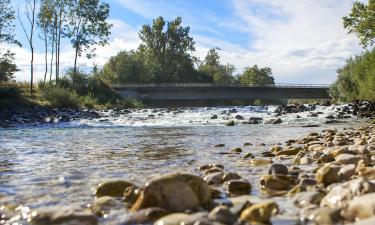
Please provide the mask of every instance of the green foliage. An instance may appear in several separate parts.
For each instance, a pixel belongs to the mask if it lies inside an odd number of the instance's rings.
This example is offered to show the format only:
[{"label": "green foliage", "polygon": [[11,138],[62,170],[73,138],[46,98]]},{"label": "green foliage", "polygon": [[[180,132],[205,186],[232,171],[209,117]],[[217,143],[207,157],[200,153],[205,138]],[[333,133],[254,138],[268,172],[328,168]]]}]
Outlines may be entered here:
[{"label": "green foliage", "polygon": [[331,95],[335,100],[342,101],[351,101],[356,99],[367,100],[375,100],[375,50],[374,50],[363,53],[362,55],[349,59],[343,67],[337,71],[338,77],[335,83],[331,87]]},{"label": "green foliage", "polygon": [[52,107],[65,108],[77,108],[81,107],[81,102],[82,100],[80,96],[72,90],[58,86],[51,85],[47,85],[43,88],[42,93],[42,97],[47,100]]},{"label": "green foliage", "polygon": [[5,54],[2,54],[0,49],[0,83],[5,82],[7,82],[13,79],[14,78],[14,74],[17,70],[18,72],[17,66],[13,63],[14,57],[14,53],[12,53],[8,50]]},{"label": "green foliage", "polygon": [[15,44],[20,46],[20,43],[16,40],[14,32],[15,28],[14,22],[15,18],[15,12],[10,3],[10,0],[0,0],[0,43],[2,43]]},{"label": "green foliage", "polygon": [[272,75],[272,70],[269,68],[268,67],[260,68],[256,65],[255,65],[251,67],[246,67],[243,73],[239,78],[240,82],[243,84],[274,84],[274,79]]},{"label": "green foliage", "polygon": [[229,64],[224,65],[220,64],[220,57],[218,52],[220,49],[216,47],[209,50],[205,58],[203,63],[200,65],[198,69],[201,73],[209,75],[212,79],[214,83],[224,84],[233,83],[235,80],[233,74],[236,69],[233,65]]},{"label": "green foliage", "polygon": [[343,18],[344,27],[347,29],[349,33],[354,33],[360,38],[360,42],[363,47],[371,46],[374,44],[375,34],[375,0],[369,0],[367,5],[358,1],[354,2],[351,13],[347,16]]}]

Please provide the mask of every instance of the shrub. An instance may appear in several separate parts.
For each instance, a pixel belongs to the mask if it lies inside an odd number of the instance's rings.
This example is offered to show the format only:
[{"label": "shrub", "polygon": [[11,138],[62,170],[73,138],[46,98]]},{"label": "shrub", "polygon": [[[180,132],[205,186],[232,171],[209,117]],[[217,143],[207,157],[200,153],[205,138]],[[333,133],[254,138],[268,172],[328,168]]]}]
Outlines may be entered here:
[{"label": "shrub", "polygon": [[53,107],[64,108],[79,108],[81,105],[81,97],[73,91],[70,90],[59,86],[55,86],[49,85],[42,90],[42,97],[49,102],[49,105]]}]

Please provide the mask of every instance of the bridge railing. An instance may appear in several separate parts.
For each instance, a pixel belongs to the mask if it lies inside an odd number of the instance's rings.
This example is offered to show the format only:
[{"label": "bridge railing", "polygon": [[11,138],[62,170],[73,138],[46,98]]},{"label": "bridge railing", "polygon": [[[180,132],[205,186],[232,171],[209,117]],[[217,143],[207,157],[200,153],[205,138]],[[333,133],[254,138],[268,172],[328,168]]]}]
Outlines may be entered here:
[{"label": "bridge railing", "polygon": [[159,88],[184,87],[266,87],[289,88],[327,88],[330,86],[327,84],[297,84],[287,83],[265,84],[228,84],[206,83],[132,83],[130,84],[112,84],[111,86],[114,88],[122,89],[123,88],[154,88],[152,87]]}]

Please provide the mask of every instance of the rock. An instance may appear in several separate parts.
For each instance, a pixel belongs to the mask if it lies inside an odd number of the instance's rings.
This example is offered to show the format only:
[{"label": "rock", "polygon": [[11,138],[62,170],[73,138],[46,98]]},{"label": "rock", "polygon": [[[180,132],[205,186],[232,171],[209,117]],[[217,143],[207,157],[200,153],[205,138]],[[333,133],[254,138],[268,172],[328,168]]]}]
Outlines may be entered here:
[{"label": "rock", "polygon": [[268,223],[266,224],[270,223],[270,220],[271,216],[276,215],[279,211],[278,205],[275,202],[271,201],[265,201],[253,205],[247,208],[242,212],[240,217],[241,219],[250,223],[257,222]]},{"label": "rock", "polygon": [[272,164],[269,169],[269,170],[268,174],[273,175],[288,175],[288,169],[285,165],[281,164]]},{"label": "rock", "polygon": [[237,220],[237,216],[231,212],[229,208],[225,206],[217,206],[209,213],[208,218],[213,221],[217,221],[222,223],[225,224],[230,225],[234,224]]},{"label": "rock", "polygon": [[328,186],[328,185],[339,181],[340,179],[338,173],[340,169],[340,167],[332,164],[327,164],[317,170],[316,177],[317,182],[326,186]]},{"label": "rock", "polygon": [[285,150],[280,151],[276,154],[277,156],[286,155],[295,155],[299,153],[299,151],[303,148],[299,147],[293,147],[289,148]]},{"label": "rock", "polygon": [[172,212],[181,212],[189,209],[193,209],[199,207],[207,208],[211,202],[211,193],[208,184],[201,178],[194,175],[182,173],[176,173],[174,174],[165,175],[150,181],[142,190],[139,197],[133,206],[132,211],[150,207],[160,207]]},{"label": "rock", "polygon": [[242,149],[238,147],[236,148],[231,149],[231,152],[236,153],[241,153],[242,151]]},{"label": "rock", "polygon": [[272,163],[272,160],[265,158],[258,158],[254,159],[251,159],[250,162],[251,166],[255,167],[264,166],[268,165]]},{"label": "rock", "polygon": [[235,119],[240,120],[244,120],[244,117],[240,115],[236,115],[235,118]]},{"label": "rock", "polygon": [[211,115],[211,119],[218,119],[218,116],[217,115],[213,115],[212,117]]},{"label": "rock", "polygon": [[232,180],[241,179],[241,176],[239,174],[235,173],[225,173],[222,178],[224,180],[222,181],[227,181]]},{"label": "rock", "polygon": [[252,143],[249,143],[247,142],[242,145],[245,146],[243,147],[252,146]]},{"label": "rock", "polygon": [[308,165],[313,163],[313,159],[307,156],[305,156],[301,158],[300,157],[299,164],[304,165]]},{"label": "rock", "polygon": [[170,214],[161,218],[154,223],[154,225],[182,225],[180,224],[187,225],[193,225],[197,224],[201,225],[205,225],[216,224],[211,222],[210,222],[207,217],[207,213],[203,212],[199,213],[190,214],[182,213],[176,213]]},{"label": "rock", "polygon": [[375,216],[375,193],[369,193],[361,196],[358,196],[349,202],[348,207],[343,213],[343,215],[347,220],[351,221],[360,220],[368,218],[373,217]]},{"label": "rock", "polygon": [[130,186],[126,188],[124,192],[123,198],[124,202],[125,202],[131,205],[135,203],[135,202],[138,198],[140,193],[139,189],[133,186]]},{"label": "rock", "polygon": [[319,208],[313,208],[313,210],[308,210],[307,215],[306,214],[307,219],[313,222],[313,224],[320,225],[332,225],[337,224],[340,220],[341,219],[340,214],[340,209],[338,208],[334,208],[323,207]]},{"label": "rock", "polygon": [[267,124],[278,124],[282,123],[282,120],[279,118],[272,118],[274,119],[270,119],[265,122]]},{"label": "rock", "polygon": [[250,194],[251,190],[251,185],[247,180],[239,179],[237,180],[230,180],[225,182],[223,186],[224,189],[227,194],[231,196],[243,195],[247,195]]},{"label": "rock", "polygon": [[224,173],[222,172],[214,172],[216,173],[211,173],[205,176],[204,175],[204,180],[210,185],[216,185],[221,184],[225,181],[223,179]]},{"label": "rock", "polygon": [[339,164],[357,164],[358,162],[361,158],[358,156],[350,154],[344,153],[342,154],[341,154],[335,157],[335,161]]},{"label": "rock", "polygon": [[307,192],[301,192],[296,194],[293,200],[293,203],[298,207],[302,208],[312,204],[317,205],[321,204],[320,203],[320,202],[324,196],[324,194],[320,192],[316,191],[311,191]]},{"label": "rock", "polygon": [[209,169],[205,170],[204,173],[206,175],[214,173],[220,172],[224,173],[224,170],[218,167],[214,167],[210,166]]},{"label": "rock", "polygon": [[352,199],[356,196],[360,196],[365,194],[370,193],[375,191],[375,184],[363,178],[358,178],[354,180],[353,180],[334,186],[321,201],[321,206],[327,206],[332,208],[335,207],[343,207],[347,206],[348,201]]},{"label": "rock", "polygon": [[224,144],[216,144],[215,147],[224,147],[226,145]]},{"label": "rock", "polygon": [[295,183],[292,177],[283,175],[276,175],[278,176],[272,175],[262,175],[260,181],[261,188],[265,189],[276,190],[289,190]]},{"label": "rock", "polygon": [[110,210],[117,208],[122,205],[120,201],[120,205],[119,202],[116,198],[108,196],[104,196],[102,197],[96,198],[92,204],[91,205],[91,209],[93,213],[99,216],[102,216],[109,213]]},{"label": "rock", "polygon": [[371,217],[369,218],[357,221],[354,223],[348,224],[351,225],[374,225],[375,223],[375,217]]},{"label": "rock", "polygon": [[148,208],[140,210],[136,212],[133,212],[129,214],[122,220],[120,224],[123,225],[145,224],[151,224],[157,220],[169,214],[169,212],[164,209],[155,207],[150,207],[152,208]]},{"label": "rock", "polygon": [[356,166],[353,164],[349,164],[344,166],[339,170],[338,174],[340,178],[340,180],[349,180],[355,173]]},{"label": "rock", "polygon": [[121,180],[112,180],[114,181],[109,181],[102,183],[99,184],[97,188],[95,193],[96,197],[108,196],[115,197],[122,197],[126,188],[131,186],[135,186],[133,184],[127,181]]},{"label": "rock", "polygon": [[224,124],[227,126],[234,126],[235,124],[234,120],[229,120],[231,121],[228,121]]},{"label": "rock", "polygon": [[31,224],[36,225],[52,225],[50,224],[57,225],[94,225],[98,224],[98,220],[90,211],[72,207],[66,206],[55,206],[49,207],[41,208],[36,211],[31,213],[31,218],[29,218]]}]

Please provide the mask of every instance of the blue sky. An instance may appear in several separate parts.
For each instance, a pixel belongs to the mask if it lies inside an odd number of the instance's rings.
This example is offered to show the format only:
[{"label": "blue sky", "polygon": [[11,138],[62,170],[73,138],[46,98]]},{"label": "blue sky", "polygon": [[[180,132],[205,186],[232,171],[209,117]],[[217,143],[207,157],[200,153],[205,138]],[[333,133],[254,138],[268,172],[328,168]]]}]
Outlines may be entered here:
[{"label": "blue sky", "polygon": [[[115,55],[118,51],[135,49],[139,44],[138,31],[143,24],[151,23],[154,18],[161,16],[169,20],[181,15],[184,26],[190,26],[191,34],[196,42],[196,56],[203,59],[208,49],[214,47],[221,48],[221,60],[223,64],[230,63],[235,65],[239,74],[244,67],[256,64],[271,67],[277,83],[331,83],[336,78],[336,70],[344,64],[346,58],[360,53],[362,49],[358,46],[356,37],[347,34],[342,25],[342,17],[348,14],[352,6],[353,0],[208,0],[107,0],[111,7],[110,20],[114,25],[109,45],[98,49],[96,58],[90,60],[79,58],[79,64],[86,67],[90,67],[94,64],[103,65],[110,56]],[[17,80],[28,80],[28,62],[30,57],[24,36],[17,21],[17,35],[24,44],[23,48],[13,48],[17,55],[16,60],[22,71],[17,73]],[[65,40],[62,55],[62,65],[63,69],[72,65],[73,53],[69,43]],[[37,50],[36,59],[37,78],[41,79],[43,68],[43,50],[40,41],[36,41]],[[14,6],[22,11],[24,0],[14,0]]]}]

